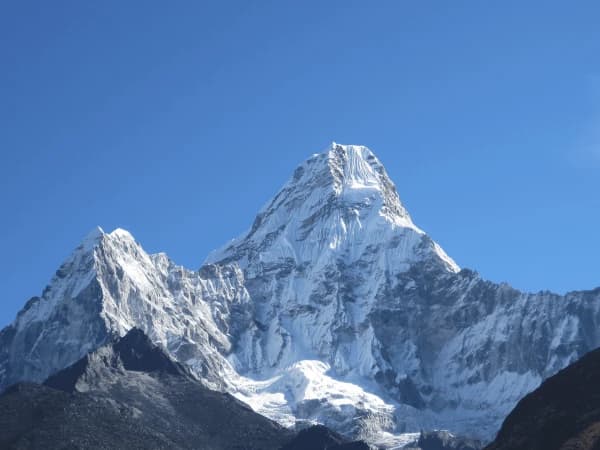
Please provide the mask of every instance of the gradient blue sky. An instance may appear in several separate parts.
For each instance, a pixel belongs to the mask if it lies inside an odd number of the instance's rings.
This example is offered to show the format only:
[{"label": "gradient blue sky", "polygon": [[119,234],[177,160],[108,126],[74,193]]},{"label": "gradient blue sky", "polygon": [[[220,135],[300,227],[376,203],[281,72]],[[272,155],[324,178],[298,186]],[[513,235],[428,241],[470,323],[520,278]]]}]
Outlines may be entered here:
[{"label": "gradient blue sky", "polygon": [[248,228],[260,206],[273,195],[301,161],[334,141],[369,145],[386,166],[415,222],[432,235],[461,266],[477,269],[484,277],[528,290],[550,289],[560,291],[600,286],[600,26],[599,2],[356,1],[86,2],[49,1],[0,3],[0,200],[3,215],[0,224],[0,325],[7,324],[30,296],[38,295],[62,261],[93,226],[128,228],[149,252],[164,251],[189,268],[198,267],[208,252]]}]

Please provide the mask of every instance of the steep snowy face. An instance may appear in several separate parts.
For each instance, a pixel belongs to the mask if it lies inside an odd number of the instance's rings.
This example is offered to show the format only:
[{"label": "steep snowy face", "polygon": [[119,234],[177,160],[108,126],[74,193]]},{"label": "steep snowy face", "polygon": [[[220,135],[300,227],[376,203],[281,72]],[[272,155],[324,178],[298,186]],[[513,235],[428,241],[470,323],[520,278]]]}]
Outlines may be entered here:
[{"label": "steep snowy face", "polygon": [[326,153],[315,155],[298,168],[280,192],[260,211],[250,231],[207,258],[210,263],[238,263],[244,271],[245,285],[252,300],[253,320],[234,340],[230,360],[239,372],[258,382],[236,394],[262,412],[285,423],[289,418],[321,421],[334,428],[382,443],[385,435],[430,428],[441,428],[489,439],[515,403],[543,379],[599,344],[600,298],[598,291],[572,294],[565,297],[548,294],[531,295],[482,280],[476,273],[460,269],[427,235],[412,223],[381,163],[366,147],[334,145]]},{"label": "steep snowy face", "polygon": [[292,177],[274,198],[258,214],[250,231],[207,258],[207,262],[237,261],[245,270],[256,264],[267,265],[273,263],[292,262],[299,265],[319,266],[340,255],[347,259],[358,259],[371,245],[392,239],[394,263],[402,265],[397,269],[408,268],[412,262],[434,256],[451,271],[458,272],[458,266],[419,229],[414,225],[408,213],[401,203],[394,185],[389,178],[383,166],[371,151],[363,146],[341,145],[334,143],[326,152],[314,155],[303,164],[297,168]]},{"label": "steep snowy face", "polygon": [[235,335],[235,323],[243,323],[248,297],[244,287],[242,273],[238,268],[229,266],[206,266],[199,272],[189,271],[172,263],[165,254],[148,255],[127,231],[118,229],[108,234],[97,228],[88,236],[59,269],[41,296],[32,298],[18,315],[13,323],[0,332],[0,388],[16,381],[41,381],[54,372],[67,366],[104,343],[110,335],[122,336],[133,327],[141,328],[157,343],[179,360],[186,363],[211,386],[223,388],[232,370],[222,354],[229,353],[231,346],[229,335]]},{"label": "steep snowy face", "polygon": [[304,359],[323,359],[339,373],[373,376],[387,367],[369,316],[380,302],[379,296],[389,277],[406,271],[419,261],[434,266],[451,275],[459,270],[455,263],[422,231],[413,224],[383,166],[367,147],[334,145],[324,153],[315,155],[298,168],[283,188],[258,215],[250,231],[221,250],[212,254],[207,260],[218,264],[237,262],[244,271],[247,287],[253,300],[255,323],[242,335],[235,352],[237,367],[244,372],[263,372],[269,368],[282,368]]},{"label": "steep snowy face", "polygon": [[31,298],[17,316],[14,322],[0,332],[0,389],[14,382],[24,380],[41,381],[51,373],[70,364],[87,352],[92,350],[106,339],[107,330],[100,316],[102,305],[98,302],[89,302],[84,299],[101,297],[101,288],[95,277],[95,265],[94,248],[102,239],[103,233],[99,228],[90,233],[56,272],[51,282],[44,290],[41,296]]}]

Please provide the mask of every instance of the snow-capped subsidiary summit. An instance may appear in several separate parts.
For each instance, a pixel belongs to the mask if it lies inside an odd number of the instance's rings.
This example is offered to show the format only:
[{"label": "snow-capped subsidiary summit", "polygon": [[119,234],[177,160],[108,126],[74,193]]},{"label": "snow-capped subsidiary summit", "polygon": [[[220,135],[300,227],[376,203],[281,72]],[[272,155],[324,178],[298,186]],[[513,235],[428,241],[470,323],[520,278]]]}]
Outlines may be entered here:
[{"label": "snow-capped subsidiary summit", "polygon": [[58,270],[40,297],[30,299],[12,324],[0,332],[0,387],[22,380],[41,382],[50,374],[69,365],[106,342],[113,335],[122,336],[133,327],[144,329],[153,341],[163,346],[180,361],[188,362],[210,387],[222,387],[222,376],[230,369],[222,355],[230,352],[231,344],[226,334],[228,329],[225,318],[241,304],[250,300],[243,286],[243,276],[239,268],[227,266],[208,266],[195,273],[173,264],[165,254],[148,255],[126,230],[119,229],[107,234],[99,228],[88,235]]},{"label": "snow-capped subsidiary summit", "polygon": [[148,255],[126,230],[105,233],[98,229],[65,261],[41,296],[30,300],[12,324],[0,332],[0,387],[19,380],[40,381],[104,343],[112,334],[122,335],[136,326],[211,387],[226,390],[282,424],[292,425],[297,421],[315,421],[373,443],[388,445],[414,439],[401,433],[438,428],[489,439],[518,400],[545,379],[600,343],[600,290],[575,292],[560,296],[549,293],[529,294],[483,280],[474,272],[459,268],[443,250],[412,222],[382,164],[367,147],[333,144],[329,149],[308,159],[257,216],[249,231],[211,255],[198,272],[178,267],[164,254]]}]

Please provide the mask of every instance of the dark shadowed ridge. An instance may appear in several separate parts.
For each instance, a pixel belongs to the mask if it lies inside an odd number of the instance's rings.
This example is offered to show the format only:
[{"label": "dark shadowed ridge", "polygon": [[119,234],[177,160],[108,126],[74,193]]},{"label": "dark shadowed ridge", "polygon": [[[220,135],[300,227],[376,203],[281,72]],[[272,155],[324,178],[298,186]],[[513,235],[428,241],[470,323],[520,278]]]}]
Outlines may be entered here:
[{"label": "dark shadowed ridge", "polygon": [[522,399],[505,420],[494,442],[488,446],[485,450],[600,450],[600,348],[588,353],[579,360],[542,383],[540,387]]},{"label": "dark shadowed ridge", "polygon": [[[142,330],[134,327],[123,337],[116,340],[111,346],[113,351],[101,358],[103,364],[114,369],[122,368],[128,371],[146,372],[150,373],[161,372],[177,376],[193,377],[185,367],[174,361],[164,353],[162,349],[154,344],[150,340]],[[44,383],[47,386],[69,392],[73,392],[77,382],[85,373],[93,362],[94,357],[103,352],[94,352],[85,356],[74,364],[49,377]]]},{"label": "dark shadowed ridge", "polygon": [[370,446],[361,441],[354,441],[352,442],[324,426],[320,425],[316,425],[300,431],[296,437],[281,450],[369,450]]},{"label": "dark shadowed ridge", "polygon": [[447,431],[441,430],[435,431],[422,431],[417,441],[405,447],[408,450],[480,450],[483,448],[483,444],[477,440],[455,435]]},{"label": "dark shadowed ridge", "polygon": [[138,328],[132,328],[124,337],[116,342],[113,347],[123,365],[126,370],[135,371],[152,372],[159,371],[175,375],[191,376],[188,370],[165,354],[161,348],[153,344],[143,331]]},{"label": "dark shadowed ridge", "polygon": [[292,432],[253,411],[246,405],[230,395],[209,390],[192,377],[181,365],[173,361],[139,329],[132,329],[126,336],[89,354],[71,366],[53,375],[42,385],[22,383],[8,388],[0,398],[0,449],[22,448],[35,449],[62,448],[68,443],[68,448],[85,449],[119,449],[142,448],[167,449],[278,449],[293,438]]},{"label": "dark shadowed ridge", "polygon": [[258,450],[293,449],[361,450],[370,448],[362,442],[351,442],[324,427],[312,427],[295,437],[293,432],[262,416],[229,394],[212,391],[201,384],[181,365],[171,359],[140,330],[134,328],[122,338],[90,353],[71,366],[51,376],[43,385],[20,383],[9,387],[0,397],[0,449],[45,449],[60,448],[81,449],[122,449],[141,448],[164,449]]}]

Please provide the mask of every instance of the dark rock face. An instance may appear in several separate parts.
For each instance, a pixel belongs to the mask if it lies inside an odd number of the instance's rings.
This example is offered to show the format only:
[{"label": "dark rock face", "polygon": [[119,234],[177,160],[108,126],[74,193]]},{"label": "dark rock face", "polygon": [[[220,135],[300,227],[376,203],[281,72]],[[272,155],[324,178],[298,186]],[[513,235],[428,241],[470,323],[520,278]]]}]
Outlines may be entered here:
[{"label": "dark rock face", "polygon": [[369,450],[364,442],[352,442],[324,427],[319,426],[304,430],[294,438],[293,432],[258,414],[229,394],[212,391],[199,383],[186,368],[172,360],[139,329],[133,328],[122,338],[87,355],[76,363],[52,376],[42,385],[22,383],[11,386],[0,397],[0,449],[130,449],[137,448],[160,449],[230,449],[251,450],[288,449]]},{"label": "dark rock face", "polygon": [[590,352],[576,362],[545,381],[539,388],[522,399],[505,420],[494,442],[488,446],[485,450],[585,450],[600,449],[600,349]]},{"label": "dark rock face", "polygon": [[162,449],[277,449],[291,440],[292,433],[257,413],[228,394],[211,391],[203,386],[178,364],[172,361],[139,330],[134,329],[116,343],[107,345],[88,355],[73,365],[49,378],[45,385],[19,384],[8,388],[0,398],[0,448],[13,449],[81,448],[118,449],[145,448]]},{"label": "dark rock face", "polygon": [[157,346],[153,344],[143,331],[137,328],[133,328],[121,339],[115,343],[114,349],[123,365],[124,369],[131,371],[154,372],[162,372],[174,375],[185,375],[190,373],[183,366],[175,362],[170,358]]},{"label": "dark rock face", "polygon": [[433,431],[431,432],[422,432],[416,444],[416,448],[423,450],[481,450],[483,446],[481,442],[476,440],[455,436],[446,431]]},{"label": "dark rock face", "polygon": [[67,392],[73,392],[77,390],[76,384],[98,368],[104,369],[109,368],[134,372],[163,373],[176,376],[193,377],[189,370],[166,355],[161,348],[152,343],[142,330],[133,327],[123,338],[116,339],[113,345],[109,347],[112,351],[101,350],[87,355],[72,365],[50,377],[43,383],[47,386]]},{"label": "dark rock face", "polygon": [[182,448],[162,433],[154,430],[135,418],[134,412],[123,405],[119,405],[106,398],[97,398],[78,393],[70,394],[44,386],[35,384],[17,384],[8,389],[0,398],[0,449],[78,449],[91,448],[100,449],[145,448],[165,449],[170,448]]},{"label": "dark rock face", "polygon": [[300,431],[296,437],[289,443],[282,448],[282,450],[368,450],[372,447],[361,441],[350,441],[326,427],[317,425]]}]

